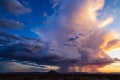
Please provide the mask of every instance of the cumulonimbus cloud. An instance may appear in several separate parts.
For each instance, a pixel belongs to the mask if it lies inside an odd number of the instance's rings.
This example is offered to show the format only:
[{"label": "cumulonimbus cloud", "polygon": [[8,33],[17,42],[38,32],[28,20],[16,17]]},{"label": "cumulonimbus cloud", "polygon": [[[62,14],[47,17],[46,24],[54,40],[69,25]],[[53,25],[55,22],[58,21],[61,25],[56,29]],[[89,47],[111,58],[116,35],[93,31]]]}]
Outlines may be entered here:
[{"label": "cumulonimbus cloud", "polygon": [[[68,70],[71,66],[75,66],[83,67],[81,66],[95,65],[91,67],[91,70],[95,68],[94,66],[99,66],[114,62],[113,61],[108,55],[107,55],[105,50],[113,49],[118,47],[120,47],[115,45],[120,41],[115,37],[115,34],[110,31],[105,31],[105,26],[109,25],[113,21],[113,17],[109,17],[104,20],[100,20],[96,17],[98,16],[97,11],[101,10],[103,8],[105,1],[103,0],[75,0],[74,2],[71,0],[62,0],[60,1],[59,2],[60,6],[56,15],[56,13],[48,17],[47,18],[47,24],[46,24],[41,28],[32,29],[32,31],[42,37],[44,34],[44,39],[38,40],[40,39],[34,39],[22,37],[17,38],[16,40],[15,35],[11,35],[4,33],[6,32],[1,32],[0,34],[2,34],[1,39],[1,43],[3,47],[1,47],[0,54],[1,57],[25,61],[29,61],[34,62],[38,64],[55,65],[61,67],[61,70]],[[112,35],[112,39],[108,37]],[[9,52],[4,52],[7,51]]]},{"label": "cumulonimbus cloud", "polygon": [[[60,1],[60,5],[61,5],[59,9],[58,14],[53,14],[52,16],[48,17],[47,24],[43,26],[45,27],[41,29],[36,28],[37,33],[38,31],[43,34],[47,36],[49,41],[54,41],[57,46],[52,53],[52,54],[57,55],[62,55],[63,58],[77,59],[77,60],[76,64],[80,66],[87,65],[95,64],[99,65],[113,62],[113,60],[107,55],[105,50],[104,49],[106,48],[110,49],[116,48],[115,46],[120,47],[115,44],[109,45],[112,44],[110,43],[117,40],[118,43],[119,41],[120,40],[115,37],[113,37],[117,35],[110,31],[105,31],[105,27],[111,24],[114,20],[112,16],[108,16],[106,19],[102,20],[98,19],[97,16],[99,16],[97,12],[103,9],[105,2],[104,0],[76,0],[73,2],[69,0],[62,0]],[[106,35],[108,34],[112,34],[113,40],[114,41],[112,41],[108,38],[109,39],[106,43],[105,47],[104,48],[101,46],[103,46],[105,42],[105,38],[109,37],[111,35]],[[112,46],[110,47],[109,48],[106,46]],[[78,35],[81,34],[83,35]],[[34,31],[35,33],[35,30]],[[56,53],[57,52],[59,53]]]}]

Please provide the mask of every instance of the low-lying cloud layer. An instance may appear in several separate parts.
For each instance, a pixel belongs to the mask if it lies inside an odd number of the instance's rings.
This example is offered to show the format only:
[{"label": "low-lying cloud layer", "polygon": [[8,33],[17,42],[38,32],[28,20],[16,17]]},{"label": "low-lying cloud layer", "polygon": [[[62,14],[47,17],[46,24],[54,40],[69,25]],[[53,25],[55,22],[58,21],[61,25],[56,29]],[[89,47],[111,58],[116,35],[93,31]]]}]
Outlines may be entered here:
[{"label": "low-lying cloud layer", "polygon": [[[110,63],[114,62],[113,61],[106,53],[107,51],[120,47],[118,44],[120,41],[117,37],[116,33],[109,31],[105,31],[105,27],[113,22],[114,20],[112,16],[107,16],[109,17],[104,20],[100,20],[96,17],[98,17],[98,13],[96,13],[104,7],[105,0],[75,0],[74,2],[71,0],[62,0],[60,1],[56,1],[56,3],[55,4],[53,0],[53,8],[58,12],[48,17],[46,22],[48,22],[42,28],[38,28],[32,29],[32,31],[42,37],[40,38],[42,39],[37,39],[26,37],[20,37],[16,35],[11,35],[5,32],[1,31],[0,32],[0,57],[4,58],[20,60],[21,61],[28,61],[42,65],[53,65],[58,66],[62,69],[59,70],[66,70],[66,71],[70,69],[70,66],[80,67],[84,66],[93,65],[95,66],[90,67],[92,71],[96,66],[98,67]],[[19,13],[21,12],[17,12],[17,14]]]}]

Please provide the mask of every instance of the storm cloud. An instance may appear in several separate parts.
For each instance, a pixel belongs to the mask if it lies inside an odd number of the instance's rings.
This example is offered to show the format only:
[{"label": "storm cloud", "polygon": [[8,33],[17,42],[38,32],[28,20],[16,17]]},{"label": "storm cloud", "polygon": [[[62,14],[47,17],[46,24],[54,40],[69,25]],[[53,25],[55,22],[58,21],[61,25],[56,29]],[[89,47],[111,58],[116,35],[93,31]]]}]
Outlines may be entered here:
[{"label": "storm cloud", "polygon": [[37,39],[25,37],[20,37],[15,35],[11,35],[5,32],[1,31],[0,32],[0,39],[1,37],[0,42],[1,45],[0,50],[0,57],[10,59],[12,60],[13,59],[17,60],[26,61],[34,62],[38,64],[47,65],[60,65],[62,62],[62,64],[64,63],[65,65],[65,62],[70,62],[68,63],[75,62],[76,60],[69,59],[63,58],[60,56],[53,54],[52,54],[47,51],[51,50],[47,47],[50,47],[46,45],[49,45],[47,44],[42,41],[40,40],[42,39]]},{"label": "storm cloud", "polygon": [[[34,28],[30,31],[32,31],[41,37],[40,38],[40,39],[31,38],[27,37],[21,37],[16,35],[12,35],[2,31],[0,31],[0,57],[4,58],[20,60],[21,61],[28,61],[42,65],[50,65],[59,66],[61,71],[69,71],[69,70],[71,66],[75,68],[76,68],[76,66],[80,68],[85,66],[87,71],[87,66],[91,66],[91,72],[97,65],[97,67],[101,67],[103,65],[111,63],[114,61],[106,54],[106,50],[117,48],[116,44],[120,42],[120,41],[113,32],[105,30],[106,26],[111,24],[114,20],[112,16],[108,16],[105,20],[101,20],[97,18],[98,14],[97,12],[102,9],[103,9],[105,1],[103,0],[75,0],[74,2],[71,0],[60,0],[62,1],[53,2],[53,7],[55,10],[57,5],[59,5],[58,9],[57,7],[57,12],[52,15],[47,17],[46,24],[41,28]],[[14,13],[23,13],[18,11]],[[15,11],[10,10],[13,12]],[[79,70],[83,71],[80,69],[79,69]],[[108,37],[111,36],[110,38]]]},{"label": "storm cloud", "polygon": [[[45,28],[40,28],[34,29],[34,32],[37,33],[39,32],[43,34],[47,39],[47,41],[52,42],[51,44],[55,45],[53,52],[50,52],[53,54],[60,55],[64,58],[68,58],[77,60],[75,64],[72,65],[76,65],[82,66],[89,65],[98,65],[98,66],[102,64],[104,65],[105,64],[113,62],[113,61],[106,53],[106,52],[102,46],[106,43],[105,47],[110,48],[108,47],[111,41],[111,39],[107,38],[110,40],[107,42],[105,42],[105,38],[112,36],[114,41],[118,40],[118,41],[120,40],[113,36],[115,36],[117,35],[110,31],[106,31],[105,28],[113,22],[114,20],[112,16],[109,16],[105,19],[101,20],[97,18],[99,16],[97,12],[103,9],[105,2],[104,0],[91,0],[93,1],[85,0],[76,0],[73,2],[69,0],[62,0],[59,2],[60,6],[57,14],[53,14],[53,15],[48,17],[46,26],[45,24],[44,27]],[[117,44],[113,44],[110,46],[112,46]],[[39,34],[37,35],[41,36],[41,34]],[[111,34],[109,35],[106,34]],[[112,47],[111,49],[113,49]]]}]

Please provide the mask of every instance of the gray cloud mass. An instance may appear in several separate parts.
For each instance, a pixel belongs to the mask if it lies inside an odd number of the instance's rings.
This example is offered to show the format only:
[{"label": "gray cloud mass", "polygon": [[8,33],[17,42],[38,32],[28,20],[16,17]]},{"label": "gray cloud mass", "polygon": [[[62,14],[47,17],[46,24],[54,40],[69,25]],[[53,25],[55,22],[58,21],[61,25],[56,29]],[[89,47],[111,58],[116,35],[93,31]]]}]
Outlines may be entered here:
[{"label": "gray cloud mass", "polygon": [[[104,31],[104,26],[100,27],[101,22],[105,22],[103,21],[98,20],[96,14],[97,16],[97,11],[102,9],[104,5],[104,0],[99,0],[101,1],[96,0],[92,0],[91,2],[88,0],[75,0],[74,2],[71,0],[64,0],[58,1],[54,2],[53,7],[54,9],[58,4],[59,1],[60,6],[58,9],[57,14],[55,13],[47,18],[47,24],[46,24],[41,28],[35,28],[31,30],[42,38],[38,39],[26,37],[21,37],[16,35],[12,35],[7,33],[3,31],[0,31],[0,57],[4,58],[20,60],[21,61],[28,61],[39,64],[46,65],[50,65],[59,66],[61,71],[63,71],[61,70],[67,71],[70,66],[77,66],[96,65],[100,66],[103,65],[114,62],[113,61],[100,47],[102,43],[103,45],[104,39],[104,35],[108,34],[110,32]],[[9,3],[12,3],[7,6],[4,6],[11,12],[17,14],[21,14],[25,13],[30,12],[30,10],[22,5],[16,0],[12,0],[16,2],[11,2]],[[8,7],[12,5],[17,6],[14,10]],[[109,46],[114,43],[116,43],[116,41],[112,41],[112,43],[110,39],[109,44]],[[110,24],[111,20],[110,18],[110,22],[103,25],[107,25]],[[5,2],[10,2],[8,1],[10,0],[5,0]],[[41,36],[44,35],[44,37]],[[85,5],[80,5],[83,4]]]}]

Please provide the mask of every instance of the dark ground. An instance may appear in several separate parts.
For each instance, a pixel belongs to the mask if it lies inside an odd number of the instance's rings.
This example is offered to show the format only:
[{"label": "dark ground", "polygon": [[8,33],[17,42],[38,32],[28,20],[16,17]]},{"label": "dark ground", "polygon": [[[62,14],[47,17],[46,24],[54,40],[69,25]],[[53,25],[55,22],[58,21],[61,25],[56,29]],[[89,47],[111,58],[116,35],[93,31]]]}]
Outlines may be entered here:
[{"label": "dark ground", "polygon": [[97,74],[93,73],[95,74],[91,73],[72,73],[62,74],[52,71],[51,71],[47,73],[1,73],[0,76],[0,80],[120,80],[120,74],[118,73],[95,73]]}]

